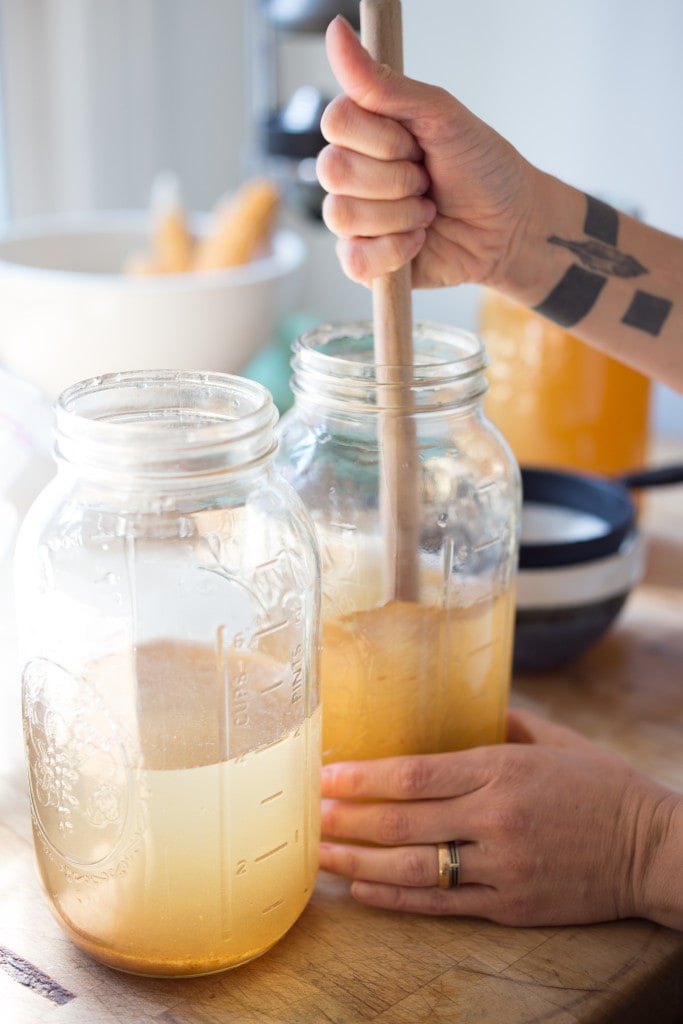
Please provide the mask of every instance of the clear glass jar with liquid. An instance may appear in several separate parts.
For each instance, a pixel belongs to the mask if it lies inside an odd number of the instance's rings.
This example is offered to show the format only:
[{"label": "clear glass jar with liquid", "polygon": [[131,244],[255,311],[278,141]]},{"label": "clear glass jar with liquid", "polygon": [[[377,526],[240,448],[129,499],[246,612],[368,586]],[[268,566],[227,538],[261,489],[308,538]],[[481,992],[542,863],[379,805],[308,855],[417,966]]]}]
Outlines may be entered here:
[{"label": "clear glass jar with liquid", "polygon": [[[323,761],[456,749],[503,740],[510,679],[514,623],[514,583],[519,537],[520,484],[518,468],[505,441],[482,413],[487,356],[478,337],[452,328],[422,322],[414,327],[414,367],[408,380],[398,385],[374,360],[371,324],[315,327],[294,343],[292,387],[296,401],[281,422],[278,460],[284,474],[303,498],[318,532],[323,560]],[[397,591],[396,553],[387,552],[387,535],[398,518],[408,527],[414,558],[412,594]],[[391,458],[398,484],[398,502],[387,516],[387,467]]]},{"label": "clear glass jar with liquid", "polygon": [[490,358],[489,387],[484,411],[504,434],[521,465],[581,470],[615,476],[642,467],[648,459],[652,387],[650,379],[594,348],[537,313],[492,290],[482,290],[479,330]]},{"label": "clear glass jar with liquid", "polygon": [[320,563],[313,527],[300,499],[274,468],[276,414],[268,391],[255,383],[225,375],[164,371],[111,375],[78,384],[63,393],[56,406],[56,475],[28,512],[16,548],[16,586],[25,734],[36,857],[41,882],[53,912],[74,943],[103,963],[135,974],[181,976],[219,971],[250,960],[272,946],[298,918],[310,897],[316,876],[319,829],[320,712],[318,694]]}]

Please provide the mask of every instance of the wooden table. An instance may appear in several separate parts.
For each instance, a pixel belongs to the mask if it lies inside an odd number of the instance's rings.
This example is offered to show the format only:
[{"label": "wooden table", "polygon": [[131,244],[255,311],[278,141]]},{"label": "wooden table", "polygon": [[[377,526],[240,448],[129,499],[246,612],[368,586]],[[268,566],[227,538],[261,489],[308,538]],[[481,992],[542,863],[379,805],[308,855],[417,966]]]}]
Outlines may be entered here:
[{"label": "wooden table", "polygon": [[[12,611],[7,598],[0,608],[0,649],[4,650],[0,724],[0,968],[0,1021],[4,1024],[113,1024],[209,1024],[232,1021],[242,1024],[323,1024],[470,1022],[572,1024],[576,1021],[666,1024],[683,1021],[683,934],[638,920],[579,927],[509,928],[478,920],[438,919],[376,911],[352,902],[343,881],[321,873],[311,904],[287,936],[264,957],[235,971],[197,980],[165,981],[128,977],[95,964],[71,945],[47,911],[34,876],[27,798],[19,738],[16,666],[12,663]],[[674,487],[650,493],[644,503],[643,528],[649,540],[648,572],[611,633],[583,659],[555,674],[514,680],[513,701],[570,724],[628,757],[638,768],[683,791],[683,488]],[[683,444],[661,448],[657,458],[683,458]]]}]

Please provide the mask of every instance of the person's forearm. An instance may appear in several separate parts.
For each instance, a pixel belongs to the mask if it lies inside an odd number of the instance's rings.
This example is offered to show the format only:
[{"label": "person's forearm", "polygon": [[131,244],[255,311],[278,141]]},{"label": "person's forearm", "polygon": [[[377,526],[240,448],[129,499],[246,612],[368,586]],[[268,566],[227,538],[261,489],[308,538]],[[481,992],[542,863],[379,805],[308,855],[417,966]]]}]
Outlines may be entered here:
[{"label": "person's forearm", "polygon": [[683,392],[683,241],[634,219],[544,173],[534,171],[532,208],[503,268],[504,278],[495,285],[507,294],[568,329],[573,334],[648,375]]}]

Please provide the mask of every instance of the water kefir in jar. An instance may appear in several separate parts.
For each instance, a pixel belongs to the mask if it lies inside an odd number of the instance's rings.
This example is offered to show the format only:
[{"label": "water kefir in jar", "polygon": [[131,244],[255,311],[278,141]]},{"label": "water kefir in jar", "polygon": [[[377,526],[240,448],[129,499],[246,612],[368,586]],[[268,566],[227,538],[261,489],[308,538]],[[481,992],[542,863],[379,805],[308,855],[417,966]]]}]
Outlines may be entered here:
[{"label": "water kefir in jar", "polygon": [[[379,561],[371,557],[366,560],[367,581],[352,594],[360,609],[339,616],[332,605],[323,606],[323,644],[321,668],[323,700],[323,762],[456,750],[504,741],[514,621],[514,589],[513,585],[494,596],[488,595],[466,607],[439,607],[442,589],[437,579],[422,589],[420,603],[396,600],[382,604],[378,582],[381,577]],[[327,592],[335,592],[332,578]]]},{"label": "water kefir in jar", "polygon": [[[137,674],[138,709],[135,713],[141,764],[127,764],[126,790],[132,805],[127,827],[110,856],[102,857],[120,820],[113,807],[109,822],[101,793],[97,793],[100,821],[81,815],[68,839],[69,864],[54,856],[42,830],[36,827],[36,851],[41,880],[63,927],[77,946],[107,965],[138,974],[176,976],[210,973],[246,962],[267,950],[297,919],[310,896],[317,869],[317,828],[312,827],[319,798],[319,781],[308,752],[317,750],[320,711],[285,732],[279,740],[258,748],[258,737],[268,731],[253,705],[249,709],[249,727],[240,741],[245,750],[225,761],[219,757],[226,744],[223,681],[213,648],[163,640],[109,656],[87,666],[83,675],[94,692],[106,693],[110,711],[125,722],[126,708],[112,706],[112,694],[132,692],[126,677]],[[290,689],[280,685],[286,666],[250,651],[234,651],[227,656],[231,673],[248,672],[271,697],[262,714],[273,715],[273,695]],[[89,774],[84,765],[71,798],[87,806]],[[90,767],[101,779],[107,779],[106,754],[99,753]]]},{"label": "water kefir in jar", "polygon": [[[316,528],[322,557],[322,635],[321,670],[324,762],[444,751],[503,741],[511,669],[520,492],[518,469],[502,436],[482,413],[486,358],[480,338],[448,325],[416,322],[413,327],[414,362],[410,377],[408,413],[396,417],[397,396],[376,364],[371,323],[319,326],[296,340],[292,362],[294,405],[282,422],[279,455],[281,469],[301,495]],[[401,496],[392,507],[384,452],[397,453],[397,437],[405,443],[399,458]],[[390,523],[398,518],[413,550],[399,565],[409,564],[410,574],[398,573]]]},{"label": "water kefir in jar", "polygon": [[489,353],[489,389],[484,405],[486,413],[508,440],[520,464],[575,469],[611,475],[641,467],[647,459],[651,384],[648,378],[600,352],[535,313],[492,290],[483,291],[479,331]]}]

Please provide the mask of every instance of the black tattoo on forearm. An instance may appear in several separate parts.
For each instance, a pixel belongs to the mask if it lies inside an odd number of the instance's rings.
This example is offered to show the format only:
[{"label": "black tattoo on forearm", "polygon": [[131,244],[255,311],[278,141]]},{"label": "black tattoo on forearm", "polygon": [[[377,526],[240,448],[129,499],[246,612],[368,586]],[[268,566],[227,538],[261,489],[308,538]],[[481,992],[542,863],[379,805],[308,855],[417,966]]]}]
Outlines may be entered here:
[{"label": "black tattoo on forearm", "polygon": [[534,307],[535,311],[563,327],[567,328],[573,326],[589,313],[599,296],[607,280],[605,276],[593,273],[573,263],[560,281],[543,302]]},{"label": "black tattoo on forearm", "polygon": [[551,244],[562,246],[573,252],[583,265],[596,272],[609,276],[614,276],[628,278],[648,273],[647,269],[632,256],[620,252],[613,246],[604,244],[598,241],[588,241],[584,242],[567,240],[554,236],[550,236],[547,241]]},{"label": "black tattoo on forearm", "polygon": [[584,225],[584,233],[590,237],[616,247],[619,227],[619,216],[616,210],[603,201],[586,194],[587,210]]},{"label": "black tattoo on forearm", "polygon": [[623,323],[655,336],[659,334],[672,308],[672,301],[656,296],[637,289],[631,304],[622,318]]},{"label": "black tattoo on forearm", "polygon": [[[570,266],[560,281],[542,303],[534,307],[535,311],[565,328],[573,327],[590,312],[597,301],[609,277],[631,278],[650,273],[636,258],[618,250],[619,213],[605,203],[586,194],[587,208],[583,232],[590,237],[588,241],[564,239],[554,235],[548,237],[548,243],[566,248],[577,257],[581,265],[575,263]],[[625,324],[655,336],[659,333],[673,305],[666,299],[638,289],[621,321]]]}]

